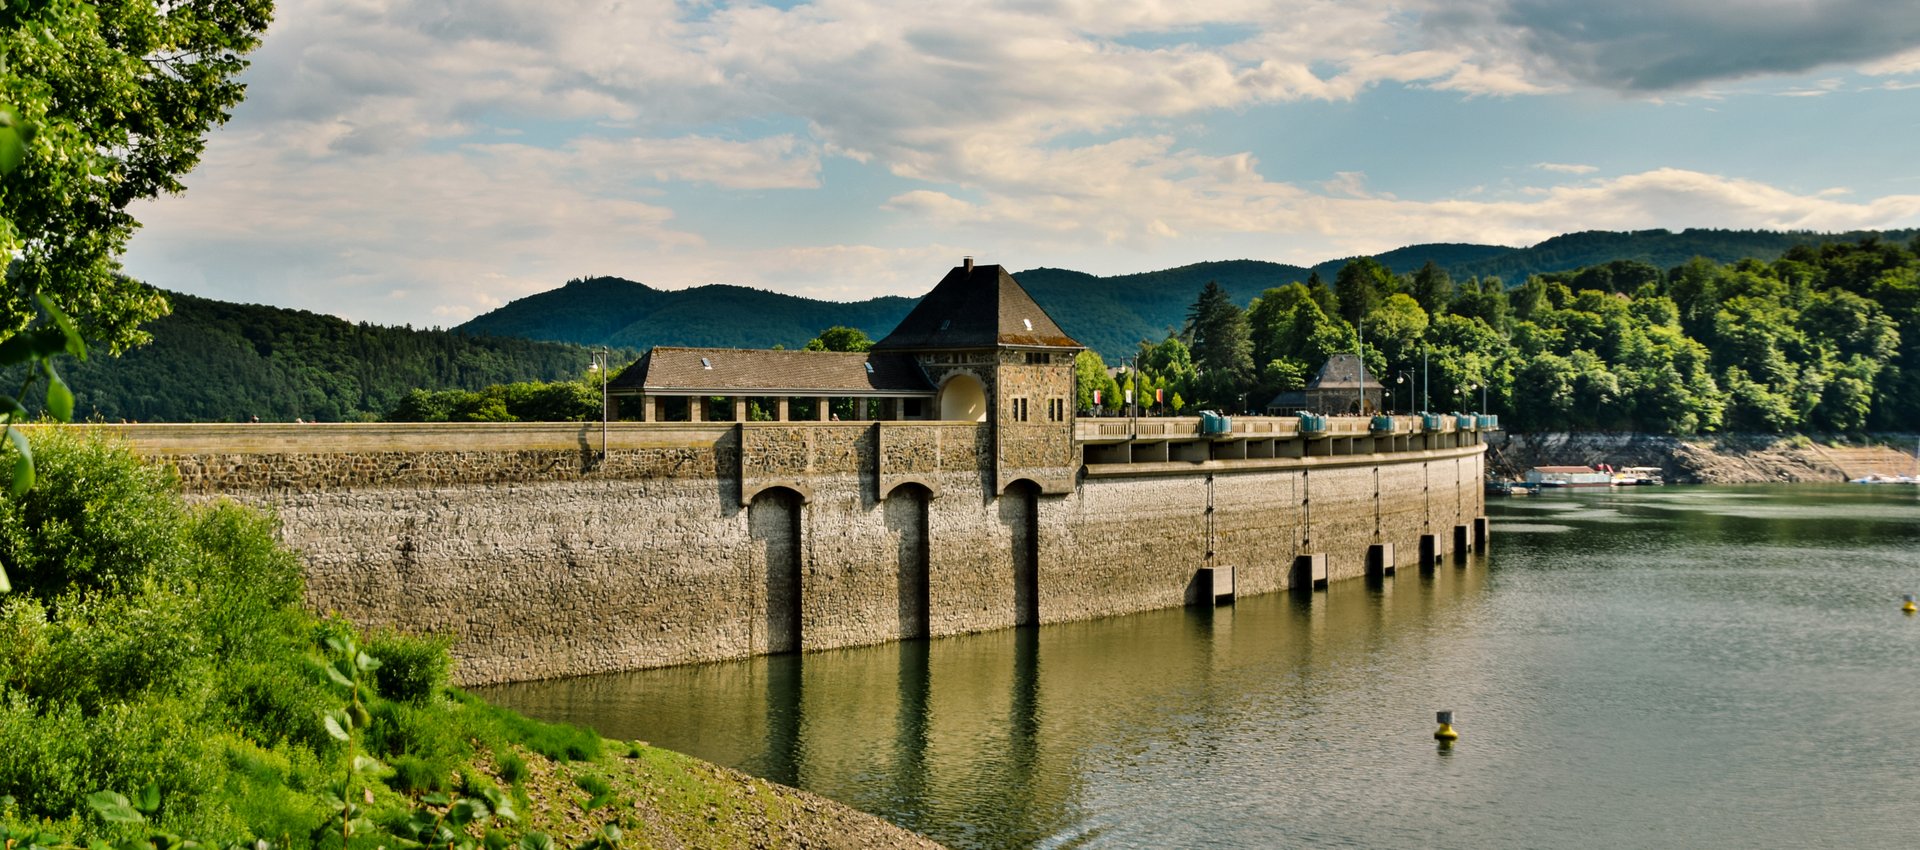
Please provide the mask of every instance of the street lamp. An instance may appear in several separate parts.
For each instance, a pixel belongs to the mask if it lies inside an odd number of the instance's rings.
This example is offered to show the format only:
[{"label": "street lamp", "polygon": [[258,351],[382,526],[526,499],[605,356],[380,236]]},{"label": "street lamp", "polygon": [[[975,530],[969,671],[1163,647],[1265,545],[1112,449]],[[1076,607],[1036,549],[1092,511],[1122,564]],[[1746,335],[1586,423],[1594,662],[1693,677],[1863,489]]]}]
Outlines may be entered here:
[{"label": "street lamp", "polygon": [[603,463],[607,456],[608,418],[608,392],[607,377],[609,352],[602,348],[595,348],[591,354],[593,359],[589,367],[589,372],[597,372],[600,378],[601,388],[602,434],[601,448],[599,458]]},{"label": "street lamp", "polygon": [[[1397,411],[1399,407],[1399,400],[1398,398],[1400,386],[1407,384],[1412,376],[1412,371],[1410,370],[1400,370],[1397,374],[1395,382],[1395,406]],[[1408,403],[1411,404],[1411,390],[1409,393]]]}]

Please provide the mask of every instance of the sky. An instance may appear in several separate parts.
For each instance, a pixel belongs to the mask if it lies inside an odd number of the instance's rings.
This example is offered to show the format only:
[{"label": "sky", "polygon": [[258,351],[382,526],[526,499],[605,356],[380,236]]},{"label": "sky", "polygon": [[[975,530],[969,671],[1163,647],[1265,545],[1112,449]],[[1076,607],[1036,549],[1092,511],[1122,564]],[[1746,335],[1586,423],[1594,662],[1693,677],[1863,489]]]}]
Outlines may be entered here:
[{"label": "sky", "polygon": [[140,203],[126,271],[160,288],[382,323],[448,327],[573,278],[613,274],[667,290],[724,282],[832,300],[923,294],[966,254],[1016,270],[1055,266],[1111,276],[1242,257],[1303,265],[1433,241],[1525,246],[1564,232],[1689,227],[1842,230],[1920,227],[1920,6],[1910,0],[951,0],[947,2],[672,2],[661,0],[284,0],[247,72],[248,99],[215,131],[183,194]]}]

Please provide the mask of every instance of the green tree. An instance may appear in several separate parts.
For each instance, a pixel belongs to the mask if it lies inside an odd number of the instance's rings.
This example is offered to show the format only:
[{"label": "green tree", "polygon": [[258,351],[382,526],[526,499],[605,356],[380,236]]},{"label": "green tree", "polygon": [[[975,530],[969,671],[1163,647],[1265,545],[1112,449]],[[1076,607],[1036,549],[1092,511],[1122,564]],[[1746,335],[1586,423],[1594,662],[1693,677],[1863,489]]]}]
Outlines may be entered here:
[{"label": "green tree", "polygon": [[875,342],[864,332],[856,328],[842,326],[834,326],[822,331],[819,335],[805,344],[804,351],[863,352],[870,350]]},{"label": "green tree", "polygon": [[1411,295],[1394,293],[1364,319],[1365,337],[1369,345],[1379,350],[1388,364],[1404,364],[1417,356],[1417,346],[1428,331],[1429,321],[1428,313]]},{"label": "green tree", "polygon": [[1445,311],[1454,300],[1454,283],[1448,273],[1429,260],[1413,274],[1408,287],[1407,294],[1412,296],[1423,310],[1429,314]]},{"label": "green tree", "polygon": [[137,224],[129,209],[134,202],[182,190],[181,177],[199,161],[208,129],[225,121],[245,92],[237,77],[271,17],[271,0],[70,2],[8,3],[0,12],[0,100],[13,105],[14,120],[36,127],[18,170],[0,182],[0,206],[11,227],[0,227],[0,248],[12,255],[7,298],[0,300],[0,334],[17,333],[35,316],[33,295],[45,294],[79,322],[84,334],[115,352],[146,339],[138,326],[167,310],[159,292],[119,274],[118,259]]},{"label": "green tree", "polygon": [[1246,315],[1216,282],[1208,282],[1189,311],[1188,328],[1197,375],[1193,387],[1200,405],[1240,409],[1239,400],[1250,390],[1254,375],[1251,340]]},{"label": "green tree", "polygon": [[[1075,372],[1076,410],[1090,410],[1097,406],[1112,407],[1119,403],[1115,398],[1120,389],[1115,378],[1108,373],[1106,364],[1097,353],[1089,349],[1081,351],[1075,358]],[[1102,395],[1098,406],[1094,400],[1094,393],[1097,389]]]},{"label": "green tree", "polygon": [[1357,325],[1362,318],[1373,311],[1387,295],[1394,290],[1394,277],[1386,267],[1371,257],[1361,257],[1348,261],[1336,275],[1335,289],[1339,302],[1339,317],[1349,324]]}]

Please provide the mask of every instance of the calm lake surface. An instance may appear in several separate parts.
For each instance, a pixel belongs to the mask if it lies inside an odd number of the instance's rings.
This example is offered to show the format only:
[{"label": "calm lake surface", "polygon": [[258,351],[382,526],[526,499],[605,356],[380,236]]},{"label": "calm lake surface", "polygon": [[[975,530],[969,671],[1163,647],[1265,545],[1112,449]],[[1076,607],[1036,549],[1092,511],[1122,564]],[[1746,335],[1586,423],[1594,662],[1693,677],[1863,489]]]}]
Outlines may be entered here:
[{"label": "calm lake surface", "polygon": [[[869,648],[482,689],[484,697],[535,716],[587,725],[612,738],[637,738],[832,797],[958,847],[1512,847],[1920,847],[1920,619],[1899,613],[1900,594],[1920,591],[1920,500],[1914,487],[1835,486],[1671,487],[1491,500],[1492,556],[1425,576],[1411,570],[1374,587],[1357,580],[1305,599],[1276,593],[1212,612],[1175,610],[1083,623]],[[1454,709],[1462,741],[1444,752],[1431,739],[1435,709]]]}]

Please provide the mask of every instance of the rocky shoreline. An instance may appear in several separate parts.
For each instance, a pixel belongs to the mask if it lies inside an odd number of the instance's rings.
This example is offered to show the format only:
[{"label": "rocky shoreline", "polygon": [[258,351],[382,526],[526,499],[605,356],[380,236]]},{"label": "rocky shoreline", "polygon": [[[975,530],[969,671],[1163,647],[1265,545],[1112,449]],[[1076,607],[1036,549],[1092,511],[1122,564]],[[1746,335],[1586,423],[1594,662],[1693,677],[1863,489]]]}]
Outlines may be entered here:
[{"label": "rocky shoreline", "polygon": [[1870,473],[1909,474],[1916,468],[1914,434],[1874,434],[1863,436],[1828,436],[1732,434],[1684,438],[1634,433],[1563,433],[1499,434],[1489,439],[1489,473],[1503,479],[1518,479],[1533,466],[1570,464],[1662,467],[1668,482],[1728,484],[1751,483],[1844,482]]}]

